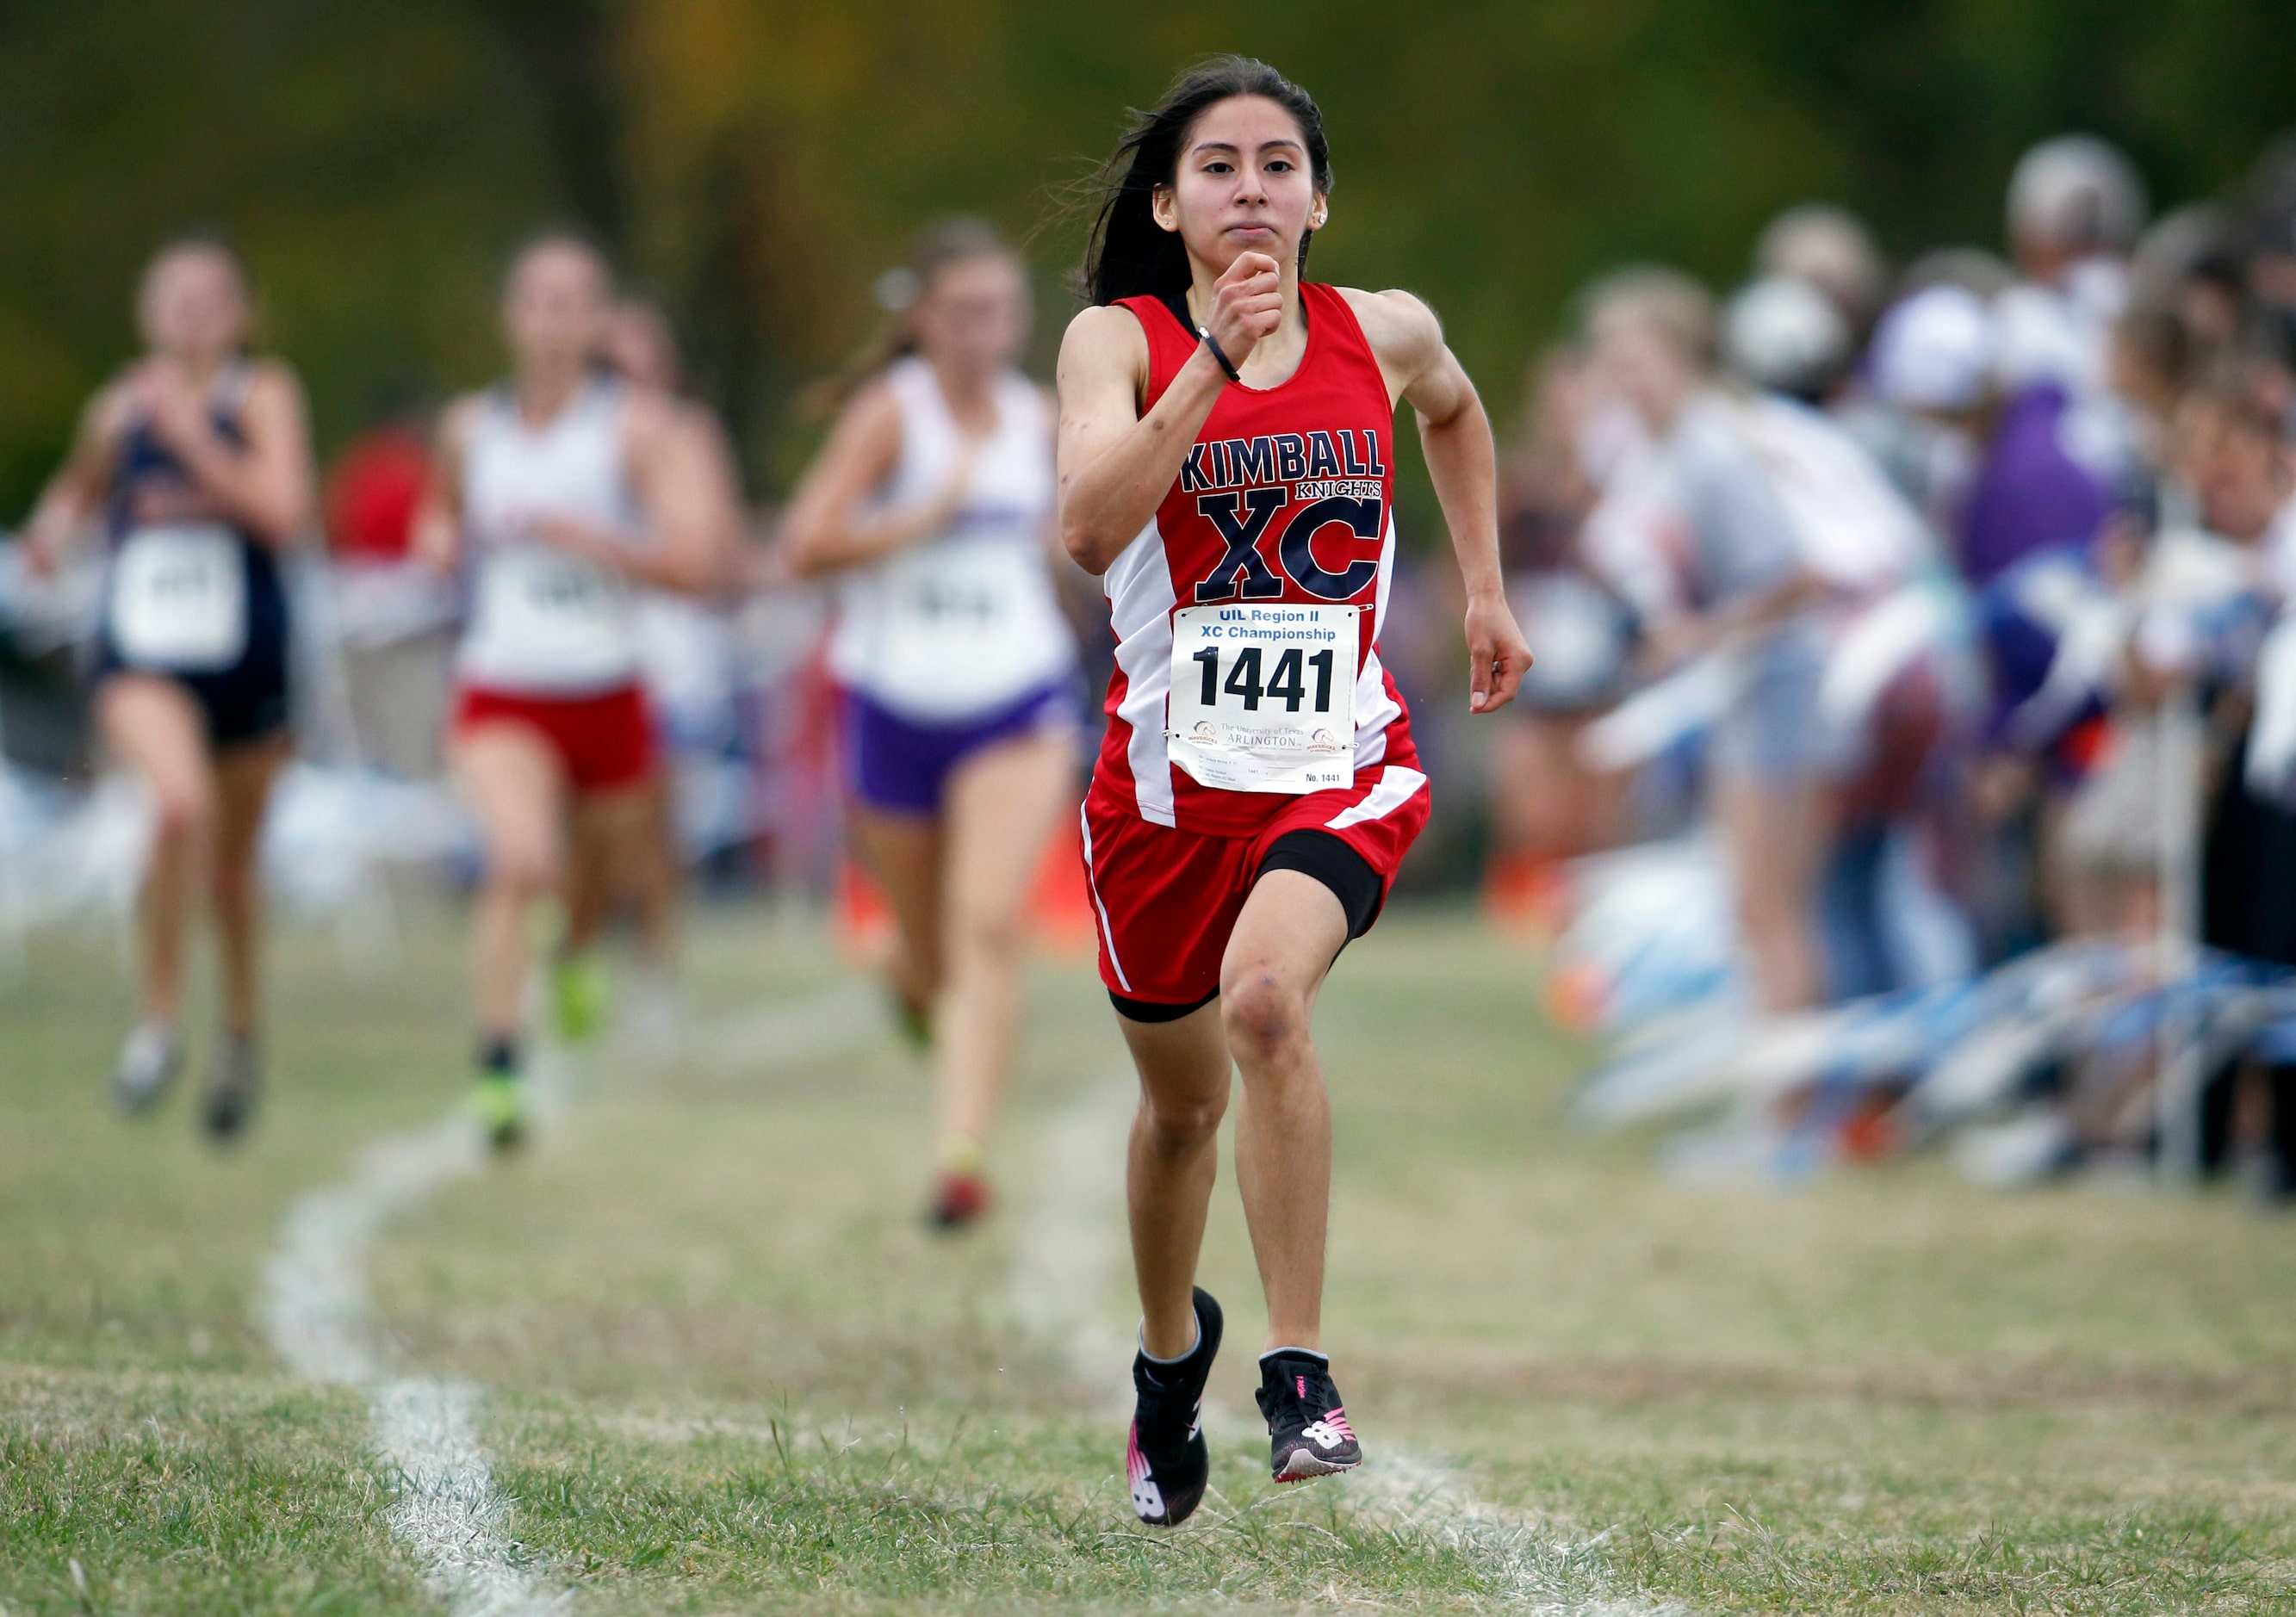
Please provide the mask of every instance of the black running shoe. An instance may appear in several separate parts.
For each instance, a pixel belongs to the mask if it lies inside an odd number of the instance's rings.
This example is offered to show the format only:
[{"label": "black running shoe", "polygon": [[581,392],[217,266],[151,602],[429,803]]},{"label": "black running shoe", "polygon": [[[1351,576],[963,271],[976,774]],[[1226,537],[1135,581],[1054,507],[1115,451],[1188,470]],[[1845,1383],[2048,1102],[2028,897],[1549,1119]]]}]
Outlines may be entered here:
[{"label": "black running shoe", "polygon": [[1186,1519],[1201,1501],[1209,1479],[1209,1450],[1201,1430],[1201,1400],[1222,1336],[1223,1317],[1218,1303],[1200,1286],[1193,1291],[1193,1305],[1200,1329],[1197,1346],[1177,1364],[1155,1364],[1143,1352],[1136,1355],[1133,1373],[1136,1396],[1136,1415],[1128,1438],[1127,1464],[1132,1504],[1141,1521],[1152,1526],[1176,1526]]},{"label": "black running shoe", "polygon": [[1297,1350],[1267,1354],[1260,1360],[1264,1383],[1255,1396],[1270,1432],[1272,1475],[1277,1482],[1297,1482],[1352,1469],[1361,1464],[1363,1451],[1347,1419],[1324,1357]]},{"label": "black running shoe", "polygon": [[261,1069],[254,1041],[243,1034],[227,1037],[205,1098],[204,1123],[210,1137],[218,1141],[228,1140],[243,1131],[257,1107],[261,1090]]}]

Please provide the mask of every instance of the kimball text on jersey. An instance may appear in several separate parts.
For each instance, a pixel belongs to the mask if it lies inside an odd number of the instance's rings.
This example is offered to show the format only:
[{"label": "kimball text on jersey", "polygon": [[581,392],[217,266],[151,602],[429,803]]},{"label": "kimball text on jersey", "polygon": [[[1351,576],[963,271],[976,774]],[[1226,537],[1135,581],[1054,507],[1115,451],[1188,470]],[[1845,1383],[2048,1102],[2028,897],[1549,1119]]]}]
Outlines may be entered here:
[{"label": "kimball text on jersey", "polygon": [[1183,466],[1180,483],[1183,493],[1299,482],[1303,479],[1346,477],[1378,480],[1387,474],[1376,429],[1265,435],[1248,438],[1201,441],[1193,446]]}]

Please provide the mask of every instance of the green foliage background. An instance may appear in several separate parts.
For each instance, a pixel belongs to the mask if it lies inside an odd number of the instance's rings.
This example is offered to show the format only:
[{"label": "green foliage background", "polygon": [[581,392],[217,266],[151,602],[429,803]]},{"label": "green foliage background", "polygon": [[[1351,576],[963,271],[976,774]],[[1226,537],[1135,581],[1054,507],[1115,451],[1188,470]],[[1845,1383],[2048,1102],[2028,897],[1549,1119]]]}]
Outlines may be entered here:
[{"label": "green foliage background", "polygon": [[324,446],[340,442],[388,385],[470,386],[491,373],[493,287],[505,252],[538,225],[586,224],[668,303],[695,344],[704,388],[727,409],[760,492],[784,487],[809,435],[789,401],[797,384],[833,364],[867,328],[869,282],[924,216],[966,208],[1029,234],[1046,286],[1047,354],[1083,224],[1060,200],[1178,66],[1217,49],[1264,54],[1313,89],[1326,108],[1339,174],[1332,227],[1317,240],[1318,272],[1360,285],[1406,284],[1430,297],[1502,415],[1527,356],[1555,327],[1570,287],[1606,262],[1656,255],[1727,282],[1773,210],[1813,195],[1851,204],[1898,253],[1946,240],[1994,242],[2006,169],[2026,142],[2071,127],[2124,142],[2165,201],[2223,191],[2296,110],[2286,9],[2262,0],[1300,0],[1092,6],[1059,0],[38,0],[0,12],[0,518],[20,514],[61,449],[80,400],[132,347],[126,306],[139,263],[160,237],[192,225],[221,226],[244,247],[263,286],[266,339],[303,370]]}]

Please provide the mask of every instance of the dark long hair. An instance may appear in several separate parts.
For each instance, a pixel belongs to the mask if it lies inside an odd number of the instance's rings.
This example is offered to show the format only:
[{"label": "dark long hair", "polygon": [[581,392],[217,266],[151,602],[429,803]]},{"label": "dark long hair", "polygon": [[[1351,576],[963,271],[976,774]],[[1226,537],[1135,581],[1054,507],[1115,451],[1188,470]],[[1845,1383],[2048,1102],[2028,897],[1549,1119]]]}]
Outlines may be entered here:
[{"label": "dark long hair", "polygon": [[[1259,60],[1232,54],[1210,58],[1181,74],[1154,109],[1133,113],[1133,122],[1103,172],[1101,201],[1081,272],[1086,296],[1096,306],[1138,295],[1160,295],[1185,290],[1193,278],[1185,245],[1177,233],[1162,230],[1152,215],[1153,192],[1175,182],[1181,149],[1193,123],[1213,104],[1237,96],[1263,96],[1285,109],[1298,124],[1316,191],[1328,194],[1333,179],[1321,112],[1309,94]],[[1303,272],[1312,231],[1302,234],[1299,268]]]}]

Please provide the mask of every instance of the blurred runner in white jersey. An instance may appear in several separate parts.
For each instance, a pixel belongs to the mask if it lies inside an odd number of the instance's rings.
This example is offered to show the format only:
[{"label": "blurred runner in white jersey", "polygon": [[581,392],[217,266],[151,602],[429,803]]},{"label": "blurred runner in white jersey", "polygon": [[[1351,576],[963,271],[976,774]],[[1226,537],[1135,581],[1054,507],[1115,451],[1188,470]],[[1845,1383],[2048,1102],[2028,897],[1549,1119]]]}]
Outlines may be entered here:
[{"label": "blurred runner in white jersey", "polygon": [[458,400],[443,419],[438,474],[418,525],[417,551],[448,570],[466,571],[472,587],[472,611],[459,651],[451,753],[454,771],[480,821],[488,865],[476,914],[474,963],[480,1051],[473,1108],[497,1146],[513,1145],[523,1133],[528,1101],[520,1078],[529,911],[562,889],[570,837],[602,843],[615,867],[647,859],[653,737],[640,688],[632,597],[639,585],[700,592],[719,583],[722,536],[730,529],[720,479],[668,397],[627,386],[598,370],[612,303],[611,274],[598,250],[573,237],[539,238],[512,263],[503,315],[512,373],[500,387]]},{"label": "blurred runner in white jersey", "polygon": [[830,659],[842,690],[851,826],[858,853],[886,893],[899,928],[892,984],[911,1024],[937,1044],[940,1171],[931,1216],[944,1229],[967,1224],[987,1209],[982,1148],[1013,1060],[1019,1024],[1024,904],[1049,836],[1078,801],[1076,653],[1051,573],[1054,496],[1052,405],[1015,367],[1030,323],[1028,279],[1016,256],[984,225],[957,219],[927,233],[909,269],[887,279],[890,332],[790,506],[784,531],[792,563],[801,573],[837,576],[840,613]]}]

